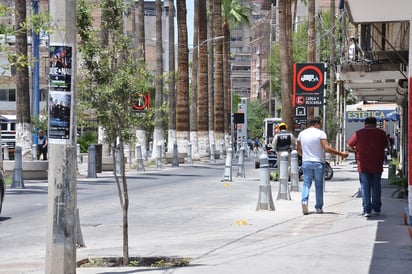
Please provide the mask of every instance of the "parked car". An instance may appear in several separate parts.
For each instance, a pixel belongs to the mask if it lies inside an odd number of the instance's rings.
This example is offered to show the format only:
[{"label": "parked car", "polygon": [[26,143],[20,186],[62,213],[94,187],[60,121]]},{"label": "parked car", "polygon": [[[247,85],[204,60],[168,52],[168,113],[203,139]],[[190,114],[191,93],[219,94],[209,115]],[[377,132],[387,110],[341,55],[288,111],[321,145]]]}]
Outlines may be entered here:
[{"label": "parked car", "polygon": [[6,188],[5,182],[4,179],[3,173],[4,172],[0,171],[0,214],[2,210],[2,207],[4,199]]}]

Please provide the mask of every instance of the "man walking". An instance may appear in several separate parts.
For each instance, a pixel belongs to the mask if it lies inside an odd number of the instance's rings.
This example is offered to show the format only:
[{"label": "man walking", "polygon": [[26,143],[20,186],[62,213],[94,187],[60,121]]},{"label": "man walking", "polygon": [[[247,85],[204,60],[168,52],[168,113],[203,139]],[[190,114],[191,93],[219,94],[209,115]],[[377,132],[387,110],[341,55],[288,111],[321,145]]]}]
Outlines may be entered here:
[{"label": "man walking", "polygon": [[363,128],[355,132],[348,141],[348,148],[356,153],[357,165],[361,187],[363,214],[366,217],[370,217],[372,210],[377,214],[380,214],[382,205],[381,198],[381,178],[385,156],[385,149],[388,145],[388,139],[384,131],[376,127],[377,122],[375,117],[369,117],[365,119],[364,128]]},{"label": "man walking", "polygon": [[329,146],[326,133],[322,130],[322,121],[318,116],[310,120],[308,128],[300,132],[297,139],[297,148],[298,154],[302,156],[303,183],[302,188],[302,211],[304,215],[309,214],[308,205],[310,189],[313,179],[315,182],[316,203],[315,206],[316,212],[320,214],[323,213],[323,188],[324,176],[325,152],[331,153],[345,158],[350,154],[346,151],[340,152]]}]

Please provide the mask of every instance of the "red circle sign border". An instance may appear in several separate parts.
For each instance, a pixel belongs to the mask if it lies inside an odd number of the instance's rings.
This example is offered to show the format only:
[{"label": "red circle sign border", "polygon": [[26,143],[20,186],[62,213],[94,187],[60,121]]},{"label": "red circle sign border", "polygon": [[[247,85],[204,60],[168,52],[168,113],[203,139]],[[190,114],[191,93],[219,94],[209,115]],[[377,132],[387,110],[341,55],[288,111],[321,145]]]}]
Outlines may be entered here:
[{"label": "red circle sign border", "polygon": [[[310,92],[311,92],[319,88],[323,82],[323,77],[322,73],[318,67],[311,65],[303,67],[301,70],[300,69],[297,75],[297,82],[300,88],[305,91]],[[308,88],[302,85],[301,81],[300,80],[301,74],[308,69],[312,69],[316,71],[318,73],[319,77],[319,83],[313,87],[312,88]]]}]

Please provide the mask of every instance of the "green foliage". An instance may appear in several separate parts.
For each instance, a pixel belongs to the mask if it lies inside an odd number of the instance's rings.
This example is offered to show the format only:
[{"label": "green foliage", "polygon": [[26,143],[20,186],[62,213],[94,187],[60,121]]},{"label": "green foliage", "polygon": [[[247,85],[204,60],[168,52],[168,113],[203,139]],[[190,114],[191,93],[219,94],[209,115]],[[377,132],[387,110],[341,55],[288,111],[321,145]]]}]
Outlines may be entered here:
[{"label": "green foliage", "polygon": [[77,24],[80,41],[79,50],[82,54],[83,68],[79,71],[80,77],[78,86],[80,102],[79,110],[93,110],[99,123],[105,130],[108,143],[114,144],[118,136],[126,143],[132,141],[134,134],[133,129],[138,126],[143,127],[150,127],[147,121],[152,121],[152,114],[150,110],[144,113],[136,114],[132,107],[132,103],[142,94],[152,90],[153,77],[149,70],[133,59],[132,42],[122,31],[122,1],[102,1],[103,28],[109,33],[110,41],[102,41],[100,34],[91,27],[92,20],[90,10],[91,6],[87,6],[84,0],[78,2]]},{"label": "green foliage", "polygon": [[85,153],[88,152],[88,149],[91,144],[97,144],[98,140],[98,136],[96,132],[86,132],[77,138],[77,142],[80,146],[80,149],[81,153]]},{"label": "green foliage", "polygon": [[36,132],[40,129],[42,129],[45,134],[47,135],[48,124],[48,120],[47,117],[43,116],[38,116],[40,117],[31,117],[32,131],[34,133],[38,133]]},{"label": "green foliage", "polygon": [[256,137],[261,138],[263,134],[264,130],[264,124],[263,122],[265,118],[269,117],[269,113],[267,112],[266,108],[262,107],[258,101],[254,100],[255,101],[248,101],[247,108],[248,118],[247,123],[248,121],[248,125],[249,137],[254,138]]}]

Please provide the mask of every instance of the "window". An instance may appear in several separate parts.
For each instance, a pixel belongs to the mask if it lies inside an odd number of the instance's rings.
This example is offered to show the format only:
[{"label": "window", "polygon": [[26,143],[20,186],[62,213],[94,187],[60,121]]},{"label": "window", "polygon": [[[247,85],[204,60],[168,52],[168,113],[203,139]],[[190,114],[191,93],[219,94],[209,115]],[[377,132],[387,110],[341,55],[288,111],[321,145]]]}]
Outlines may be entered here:
[{"label": "window", "polygon": [[4,101],[15,102],[16,100],[16,93],[15,89],[0,89],[0,101]]}]

